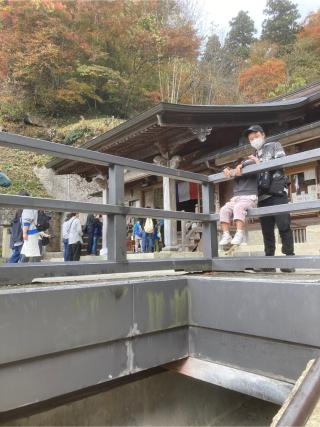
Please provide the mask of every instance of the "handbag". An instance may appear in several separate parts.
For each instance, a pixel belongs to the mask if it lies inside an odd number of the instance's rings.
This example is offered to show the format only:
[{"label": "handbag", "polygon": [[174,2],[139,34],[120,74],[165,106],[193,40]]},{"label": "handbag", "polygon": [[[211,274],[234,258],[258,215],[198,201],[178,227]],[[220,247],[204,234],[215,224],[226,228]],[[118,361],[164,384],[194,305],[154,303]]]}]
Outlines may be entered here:
[{"label": "handbag", "polygon": [[47,246],[50,242],[50,238],[46,236],[44,236],[41,238],[42,242],[42,246]]}]

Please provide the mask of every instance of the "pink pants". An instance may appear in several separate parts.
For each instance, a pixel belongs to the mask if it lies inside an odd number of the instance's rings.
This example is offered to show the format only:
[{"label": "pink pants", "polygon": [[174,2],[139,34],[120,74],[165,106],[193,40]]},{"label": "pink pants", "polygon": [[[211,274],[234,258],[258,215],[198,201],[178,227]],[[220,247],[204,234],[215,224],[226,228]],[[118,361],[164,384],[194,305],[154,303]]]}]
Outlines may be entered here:
[{"label": "pink pants", "polygon": [[220,222],[222,222],[230,224],[233,216],[233,220],[240,220],[245,223],[246,213],[249,208],[253,208],[257,206],[257,197],[251,195],[249,196],[238,196],[234,197],[221,208],[220,213]]}]

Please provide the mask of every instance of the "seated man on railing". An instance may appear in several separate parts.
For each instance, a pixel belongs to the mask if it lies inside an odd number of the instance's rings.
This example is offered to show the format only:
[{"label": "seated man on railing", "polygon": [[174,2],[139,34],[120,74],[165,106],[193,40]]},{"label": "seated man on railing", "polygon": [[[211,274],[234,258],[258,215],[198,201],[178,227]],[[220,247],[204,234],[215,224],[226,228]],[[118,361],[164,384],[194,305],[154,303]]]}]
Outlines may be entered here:
[{"label": "seated man on railing", "polygon": [[[274,229],[277,224],[282,243],[282,253],[286,255],[294,255],[294,247],[293,234],[290,225],[291,221],[290,214],[276,214],[268,216],[261,217],[260,220],[263,236],[265,252],[266,256],[274,256],[276,247]],[[287,178],[284,174],[283,169],[266,171],[259,174],[258,181],[258,188],[259,194],[258,203],[258,207],[274,206],[288,203],[288,191]],[[257,164],[285,156],[282,146],[279,142],[266,142],[266,137],[263,128],[258,125],[251,125],[245,132],[252,147],[256,150],[255,155],[249,157],[253,163]],[[286,268],[282,268],[281,272],[294,272],[294,269]],[[271,272],[276,270],[269,268],[262,270]]]}]

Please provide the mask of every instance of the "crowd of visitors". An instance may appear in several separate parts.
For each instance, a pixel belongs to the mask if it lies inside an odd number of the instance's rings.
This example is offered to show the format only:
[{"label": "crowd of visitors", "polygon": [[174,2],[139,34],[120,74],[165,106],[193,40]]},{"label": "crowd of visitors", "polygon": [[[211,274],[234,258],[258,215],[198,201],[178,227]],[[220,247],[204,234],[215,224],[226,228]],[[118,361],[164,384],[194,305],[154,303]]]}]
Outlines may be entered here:
[{"label": "crowd of visitors", "polygon": [[162,219],[158,220],[153,219],[149,217],[143,220],[139,219],[135,221],[133,228],[133,238],[135,243],[134,248],[135,253],[147,253],[158,252],[162,249],[164,245],[163,238],[163,234],[164,222]]}]

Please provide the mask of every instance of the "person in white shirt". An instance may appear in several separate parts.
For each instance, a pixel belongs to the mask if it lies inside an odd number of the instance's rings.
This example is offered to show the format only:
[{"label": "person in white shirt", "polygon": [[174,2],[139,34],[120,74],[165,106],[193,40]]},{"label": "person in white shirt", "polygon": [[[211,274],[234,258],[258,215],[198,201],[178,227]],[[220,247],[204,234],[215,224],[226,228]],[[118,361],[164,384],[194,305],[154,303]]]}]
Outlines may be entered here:
[{"label": "person in white shirt", "polygon": [[22,258],[22,262],[33,261],[40,261],[41,259],[40,247],[39,246],[40,233],[36,226],[38,218],[38,211],[33,209],[23,209],[22,213],[21,218],[23,233],[23,245],[21,251]]},{"label": "person in white shirt", "polygon": [[64,261],[69,261],[69,242],[68,238],[69,234],[69,230],[71,214],[67,214],[62,226],[62,236],[64,252]]},{"label": "person in white shirt", "polygon": [[81,253],[82,235],[83,235],[81,223],[79,217],[79,213],[70,213],[70,218],[67,222],[68,226],[67,233],[68,239],[69,257],[68,261],[79,261]]}]

